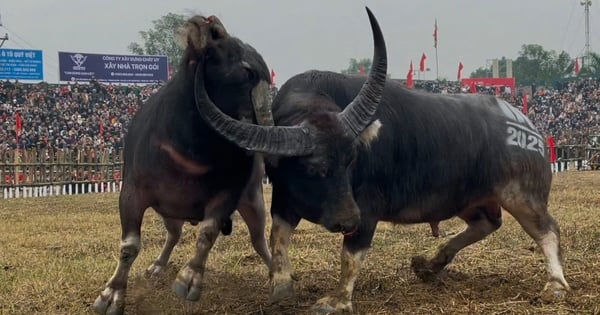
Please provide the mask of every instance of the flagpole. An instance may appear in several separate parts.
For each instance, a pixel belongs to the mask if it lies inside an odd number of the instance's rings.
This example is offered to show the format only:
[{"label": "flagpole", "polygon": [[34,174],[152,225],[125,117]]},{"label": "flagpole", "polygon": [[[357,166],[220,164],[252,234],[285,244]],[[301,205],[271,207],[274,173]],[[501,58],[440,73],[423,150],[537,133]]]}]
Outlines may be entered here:
[{"label": "flagpole", "polygon": [[439,72],[438,53],[438,49],[437,45],[438,39],[438,33],[437,18],[435,18],[434,31],[433,35],[434,39],[435,56],[436,62],[436,81],[439,81]]},{"label": "flagpole", "polygon": [[438,53],[437,44],[435,49],[436,59],[436,80],[439,81],[439,74],[438,57]]}]

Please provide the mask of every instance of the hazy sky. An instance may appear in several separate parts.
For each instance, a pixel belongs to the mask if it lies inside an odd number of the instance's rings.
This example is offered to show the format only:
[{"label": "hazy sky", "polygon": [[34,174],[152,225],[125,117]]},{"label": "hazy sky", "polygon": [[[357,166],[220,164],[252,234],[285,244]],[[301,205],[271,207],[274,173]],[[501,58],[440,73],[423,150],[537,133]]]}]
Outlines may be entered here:
[{"label": "hazy sky", "polygon": [[[218,16],[230,33],[255,47],[262,55],[270,68],[274,68],[277,74],[276,81],[279,86],[292,75],[311,69],[338,71],[347,67],[350,58],[372,57],[372,38],[364,6],[368,5],[379,20],[387,43],[390,74],[396,78],[405,78],[411,59],[417,68],[422,52],[428,56],[427,65],[432,70],[420,78],[435,79],[435,52],[432,34],[436,17],[438,22],[438,56],[440,77],[455,80],[459,61],[464,64],[463,76],[499,57],[516,58],[522,44],[537,43],[548,49],[565,50],[572,56],[581,56],[585,44],[584,9],[579,0],[513,0],[493,1],[471,0],[356,1],[352,0],[263,0],[243,1],[214,0],[210,1],[192,0],[102,0],[1,0],[0,5],[1,22],[0,34],[7,32],[10,39],[3,48],[31,48],[44,50],[45,81],[58,81],[58,51],[75,51],[93,53],[126,54],[129,42],[140,40],[138,31],[150,29],[152,21],[170,12],[185,14],[198,13]],[[590,9],[591,49],[600,47],[600,21],[600,3],[595,1]]]}]

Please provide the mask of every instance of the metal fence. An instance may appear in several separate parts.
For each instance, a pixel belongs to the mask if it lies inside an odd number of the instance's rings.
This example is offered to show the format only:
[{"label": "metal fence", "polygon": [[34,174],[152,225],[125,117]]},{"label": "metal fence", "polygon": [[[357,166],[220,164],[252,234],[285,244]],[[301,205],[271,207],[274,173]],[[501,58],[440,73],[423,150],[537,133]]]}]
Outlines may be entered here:
[{"label": "metal fence", "polygon": [[[121,175],[122,169],[122,152],[104,149],[87,148],[76,150],[59,149],[39,149],[0,151],[0,193],[2,199],[38,197],[92,193],[119,192],[122,185]],[[564,145],[556,147],[556,162],[551,164],[552,172],[561,172],[575,170],[600,170],[600,146],[580,145]],[[266,177],[264,183],[270,183]]]},{"label": "metal fence", "polygon": [[0,192],[4,199],[25,197],[39,197],[57,195],[65,195],[96,192],[115,192],[120,190],[121,184],[122,155],[120,151],[115,151],[106,149],[100,150],[93,148],[83,149],[36,149],[0,151]]},{"label": "metal fence", "polygon": [[600,170],[600,146],[582,145],[562,145],[556,147],[556,162],[552,163],[552,172],[560,172],[572,170]]}]

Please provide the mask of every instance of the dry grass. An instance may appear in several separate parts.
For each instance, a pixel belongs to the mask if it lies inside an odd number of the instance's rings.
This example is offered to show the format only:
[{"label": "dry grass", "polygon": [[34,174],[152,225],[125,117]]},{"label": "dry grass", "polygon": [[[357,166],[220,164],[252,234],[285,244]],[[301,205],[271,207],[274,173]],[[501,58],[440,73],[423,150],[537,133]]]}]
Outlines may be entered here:
[{"label": "dry grass", "polygon": [[[561,173],[555,176],[550,209],[561,226],[566,259],[566,277],[574,289],[565,302],[544,305],[536,297],[546,281],[543,258],[532,241],[507,214],[503,227],[485,240],[462,251],[436,284],[421,283],[412,273],[409,267],[410,257],[420,254],[432,255],[439,244],[449,238],[436,239],[430,236],[428,225],[402,226],[380,224],[365,267],[357,282],[354,300],[355,313],[367,314],[600,314],[600,172]],[[37,199],[1,200],[0,208],[0,314],[91,314],[91,305],[116,266],[120,231],[116,194],[94,195]],[[148,211],[143,228],[143,249],[131,272],[126,312],[131,314],[307,314],[311,304],[335,286],[338,274],[341,236],[328,233],[319,227],[303,221],[294,235],[290,255],[298,277],[296,285],[297,299],[295,303],[281,306],[265,306],[268,295],[268,272],[249,244],[245,226],[237,219],[233,236],[219,238],[211,254],[205,279],[205,293],[199,303],[188,303],[178,300],[171,289],[172,279],[192,252],[196,230],[186,224],[183,241],[176,249],[167,276],[157,280],[148,280],[140,276],[159,252],[165,237],[161,221],[152,211]],[[456,219],[442,223],[443,232],[456,232],[463,228],[463,223]]]}]

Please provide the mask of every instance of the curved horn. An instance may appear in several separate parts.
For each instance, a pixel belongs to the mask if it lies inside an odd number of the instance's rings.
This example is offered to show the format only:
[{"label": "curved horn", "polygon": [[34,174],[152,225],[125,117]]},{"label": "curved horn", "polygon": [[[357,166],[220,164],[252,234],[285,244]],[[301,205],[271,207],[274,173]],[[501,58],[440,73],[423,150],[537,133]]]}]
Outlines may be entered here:
[{"label": "curved horn", "polygon": [[358,94],[354,99],[338,116],[347,132],[352,133],[356,138],[371,122],[372,118],[376,111],[382,96],[385,85],[387,73],[387,57],[385,41],[377,20],[367,6],[366,8],[371,26],[374,40],[374,54],[372,66],[370,70],[369,76]]},{"label": "curved horn", "polygon": [[297,156],[310,154],[314,150],[313,142],[307,127],[301,126],[263,126],[250,124],[236,120],[225,114],[215,105],[209,97],[205,88],[203,63],[201,60],[196,67],[195,82],[194,90],[196,106],[204,120],[216,131],[226,139],[245,149],[269,154],[289,156]]}]

